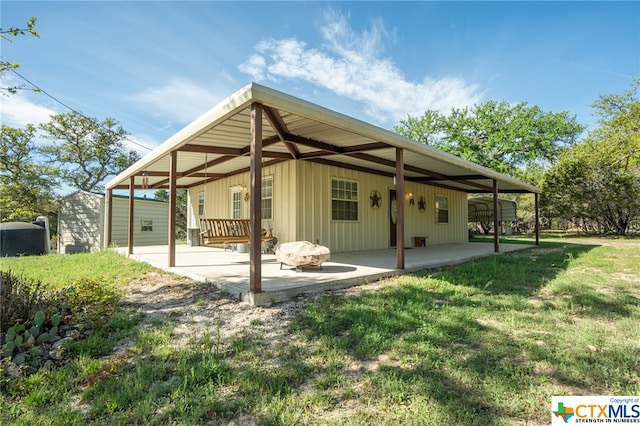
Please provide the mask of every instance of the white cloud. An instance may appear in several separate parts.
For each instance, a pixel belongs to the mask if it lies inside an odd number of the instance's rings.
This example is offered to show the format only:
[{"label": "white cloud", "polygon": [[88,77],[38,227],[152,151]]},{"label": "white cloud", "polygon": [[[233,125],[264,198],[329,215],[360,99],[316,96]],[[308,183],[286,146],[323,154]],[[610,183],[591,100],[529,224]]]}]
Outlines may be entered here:
[{"label": "white cloud", "polygon": [[8,95],[2,94],[0,97],[0,115],[2,124],[12,127],[22,128],[28,124],[35,124],[44,123],[50,121],[50,115],[56,114],[56,111],[44,106],[35,103],[31,101],[26,97],[19,94],[13,95]]},{"label": "white cloud", "polygon": [[147,135],[128,135],[127,138],[123,142],[126,148],[126,149],[134,151],[143,156],[147,154],[153,149],[160,145],[159,141],[152,137]]},{"label": "white cloud", "polygon": [[314,48],[295,38],[262,40],[256,47],[257,52],[238,67],[240,71],[249,74],[257,81],[267,80],[278,81],[285,79],[300,80],[331,90],[337,94],[364,103],[366,114],[383,123],[395,123],[409,115],[421,115],[427,109],[448,112],[451,108],[471,105],[480,101],[482,96],[477,84],[469,84],[459,77],[432,78],[426,75],[421,81],[409,81],[391,60],[380,57],[387,43],[395,42],[395,33],[386,29],[382,20],[372,21],[370,28],[360,33],[355,32],[348,26],[348,17],[330,10],[326,15],[326,22],[321,31],[325,42],[323,46]]},{"label": "white cloud", "polygon": [[202,114],[216,105],[224,96],[218,94],[205,87],[180,78],[174,78],[163,86],[155,88],[148,88],[132,96],[131,99],[152,108],[151,112],[156,114],[170,117],[184,123],[190,122]]}]

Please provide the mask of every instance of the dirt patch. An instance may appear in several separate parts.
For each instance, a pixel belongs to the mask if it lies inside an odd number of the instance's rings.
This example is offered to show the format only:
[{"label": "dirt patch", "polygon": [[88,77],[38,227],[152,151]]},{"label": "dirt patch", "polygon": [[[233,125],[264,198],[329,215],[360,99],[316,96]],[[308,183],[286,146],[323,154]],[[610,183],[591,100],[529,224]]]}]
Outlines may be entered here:
[{"label": "dirt patch", "polygon": [[[292,318],[300,313],[308,301],[321,297],[322,294],[307,295],[271,306],[254,306],[241,302],[217,288],[213,284],[197,282],[186,278],[159,273],[151,273],[126,285],[123,304],[144,314],[144,318],[141,325],[164,323],[174,325],[172,346],[181,347],[191,339],[197,339],[207,334],[226,340],[238,335],[259,335],[267,344],[274,344],[287,338],[287,328]],[[365,291],[371,291],[390,284],[388,280],[334,291],[349,296],[355,296]]]}]

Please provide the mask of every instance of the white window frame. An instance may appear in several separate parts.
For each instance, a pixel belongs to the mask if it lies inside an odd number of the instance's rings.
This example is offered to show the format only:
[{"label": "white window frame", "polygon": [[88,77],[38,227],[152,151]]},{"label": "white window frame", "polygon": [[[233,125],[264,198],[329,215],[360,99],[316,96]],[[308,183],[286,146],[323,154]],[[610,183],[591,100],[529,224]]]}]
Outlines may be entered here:
[{"label": "white window frame", "polygon": [[242,219],[242,190],[239,186],[238,188],[231,188],[231,198],[230,196],[231,203],[231,207],[230,205],[231,210],[230,214],[232,219]]},{"label": "white window frame", "polygon": [[[273,176],[267,176],[262,179],[261,193],[261,220],[273,220],[273,189],[274,191],[273,182]],[[269,209],[266,208],[266,204],[269,204]],[[269,214],[267,215],[264,213],[268,210]]]},{"label": "white window frame", "polygon": [[[352,180],[332,177],[330,185],[331,197],[331,221],[348,222],[357,222],[359,219],[359,182]],[[348,204],[352,204],[355,205],[355,211],[353,208],[345,209],[344,208],[340,209],[339,206],[344,206]],[[355,212],[355,218],[345,216]]]},{"label": "white window frame", "polygon": [[153,220],[151,219],[141,219],[141,232],[153,232]]},{"label": "white window frame", "polygon": [[199,193],[198,191],[198,215],[200,216],[204,216],[205,208],[205,193],[204,191],[200,191]]},{"label": "white window frame", "polygon": [[[449,224],[449,197],[444,195],[436,195],[435,200],[435,218],[437,224]],[[446,212],[446,221],[441,219],[440,214],[442,212]],[[441,205],[444,199],[444,209]]]}]

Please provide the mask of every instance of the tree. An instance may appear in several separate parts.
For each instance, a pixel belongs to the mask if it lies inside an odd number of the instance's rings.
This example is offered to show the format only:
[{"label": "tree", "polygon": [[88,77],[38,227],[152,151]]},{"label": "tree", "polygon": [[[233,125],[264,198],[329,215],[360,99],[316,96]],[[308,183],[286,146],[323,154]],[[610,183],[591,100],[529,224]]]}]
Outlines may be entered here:
[{"label": "tree", "polygon": [[602,95],[593,105],[600,116],[599,127],[589,134],[586,140],[565,152],[556,166],[549,170],[544,180],[541,202],[545,214],[557,219],[568,220],[580,225],[583,229],[600,233],[611,233],[624,236],[640,218],[640,102],[637,97],[640,79],[634,82],[631,88],[620,95]]},{"label": "tree", "polygon": [[53,140],[53,144],[45,146],[40,151],[49,156],[52,161],[60,166],[60,177],[70,185],[81,190],[90,191],[103,191],[102,183],[108,176],[116,175],[139,159],[141,157],[134,151],[126,151],[124,143],[127,133],[114,119],[107,118],[100,122],[95,118],[87,117],[72,111],[72,113],[58,114],[51,116],[51,121],[39,127],[46,132],[46,137]]},{"label": "tree", "polygon": [[506,102],[487,101],[471,108],[453,109],[447,117],[434,111],[426,111],[424,115],[418,118],[410,116],[394,127],[394,131],[407,137],[427,144],[500,172],[514,176],[519,176],[526,167],[538,163],[553,163],[558,157],[562,149],[573,144],[580,133],[584,131],[585,127],[577,123],[575,116],[571,117],[567,112],[555,113],[542,111],[538,106],[529,106],[524,102],[512,105]]},{"label": "tree", "polygon": [[[176,227],[175,231],[177,239],[182,239],[186,238],[187,220],[187,200],[188,192],[185,190],[178,190],[176,194]],[[154,194],[154,198],[158,200],[167,201],[169,200],[169,193],[165,190],[157,190]]]},{"label": "tree", "polygon": [[[14,38],[20,35],[30,34],[35,37],[39,37],[39,35],[35,29],[36,17],[31,17],[26,23],[26,28],[11,27],[5,30],[0,27],[0,38],[12,42]],[[0,77],[4,75],[8,71],[17,69],[20,65],[18,63],[14,63],[2,60],[0,63]],[[9,87],[4,87],[0,88],[0,92],[5,95],[17,93],[17,90],[21,89],[21,86],[11,86]]]},{"label": "tree", "polygon": [[0,221],[30,221],[39,215],[52,213],[54,209],[54,200],[53,191],[56,185],[55,178],[55,169],[49,166],[37,163],[33,156],[37,151],[34,144],[35,129],[34,125],[27,125],[25,129],[17,129],[2,125],[0,133]]}]

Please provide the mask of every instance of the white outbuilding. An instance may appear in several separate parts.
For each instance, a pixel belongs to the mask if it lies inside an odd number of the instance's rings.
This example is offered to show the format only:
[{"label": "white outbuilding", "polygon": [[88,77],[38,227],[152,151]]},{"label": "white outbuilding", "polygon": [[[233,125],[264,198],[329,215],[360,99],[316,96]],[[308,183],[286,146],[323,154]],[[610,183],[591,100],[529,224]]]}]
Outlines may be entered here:
[{"label": "white outbuilding", "polygon": [[[58,220],[58,254],[98,251],[104,247],[105,238],[105,218],[107,203],[105,195],[83,191],[79,191],[66,196],[60,200]],[[135,212],[133,220],[133,232],[137,245],[166,245],[168,241],[168,203],[160,200],[134,197]],[[113,221],[111,245],[123,246],[127,245],[129,222],[128,216],[129,210],[129,196],[113,195],[112,217]]]}]

